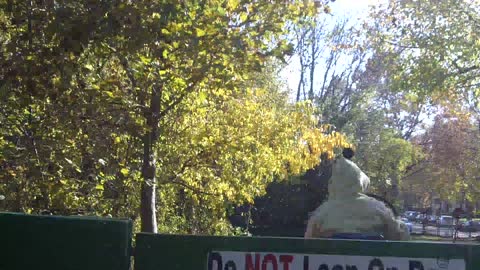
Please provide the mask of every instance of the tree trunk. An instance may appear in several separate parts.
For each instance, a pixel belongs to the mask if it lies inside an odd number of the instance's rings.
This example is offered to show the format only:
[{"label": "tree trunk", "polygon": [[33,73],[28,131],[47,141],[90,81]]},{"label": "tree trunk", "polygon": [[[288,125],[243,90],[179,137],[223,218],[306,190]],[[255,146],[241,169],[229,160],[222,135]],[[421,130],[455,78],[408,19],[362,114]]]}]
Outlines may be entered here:
[{"label": "tree trunk", "polygon": [[141,199],[141,231],[146,232],[157,233],[156,211],[155,208],[155,187],[156,187],[154,183],[149,183],[144,181],[142,184]]},{"label": "tree trunk", "polygon": [[152,86],[152,93],[149,110],[145,111],[145,117],[147,120],[147,125],[150,130],[144,135],[143,142],[144,146],[142,174],[143,180],[141,192],[141,231],[155,233],[157,232],[156,210],[156,159],[154,147],[158,139],[158,133],[160,106],[161,88],[157,85]]},{"label": "tree trunk", "polygon": [[300,79],[298,85],[297,91],[296,100],[298,103],[300,101],[301,89],[305,87],[304,85],[304,81],[305,67],[303,63],[303,57],[304,56],[300,55],[300,68],[301,66],[300,73]]},{"label": "tree trunk", "polygon": [[312,41],[311,48],[311,53],[310,72],[310,89],[308,95],[309,100],[313,101],[314,97],[314,74],[316,63],[316,41],[317,43],[316,36],[316,32],[317,22],[315,17],[314,22],[314,27],[312,28],[312,32],[311,43]]}]

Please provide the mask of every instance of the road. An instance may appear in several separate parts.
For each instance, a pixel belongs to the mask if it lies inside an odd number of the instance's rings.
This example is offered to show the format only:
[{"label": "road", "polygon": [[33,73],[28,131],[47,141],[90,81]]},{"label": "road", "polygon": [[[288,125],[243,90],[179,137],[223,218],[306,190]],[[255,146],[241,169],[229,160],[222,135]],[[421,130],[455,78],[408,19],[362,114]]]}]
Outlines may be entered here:
[{"label": "road", "polygon": [[[441,228],[437,229],[437,227],[431,226],[426,226],[426,234],[429,235],[436,235],[444,237],[452,237],[453,233],[453,228]],[[413,223],[413,227],[412,230],[414,234],[421,234],[423,229],[422,224],[417,223]],[[458,235],[459,238],[469,238],[469,233],[459,232]],[[473,232],[470,237],[475,237],[480,236],[480,232]]]}]

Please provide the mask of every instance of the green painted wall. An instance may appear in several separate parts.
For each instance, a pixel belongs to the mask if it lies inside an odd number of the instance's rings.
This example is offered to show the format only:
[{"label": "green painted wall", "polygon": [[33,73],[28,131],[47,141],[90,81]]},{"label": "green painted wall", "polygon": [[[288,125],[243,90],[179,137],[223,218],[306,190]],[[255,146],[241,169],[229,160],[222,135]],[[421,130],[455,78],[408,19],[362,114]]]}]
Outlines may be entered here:
[{"label": "green painted wall", "polygon": [[6,213],[0,213],[0,270],[125,270],[129,269],[132,233],[132,223],[128,220],[122,220],[82,217],[66,217],[36,216]]},{"label": "green painted wall", "polygon": [[[370,241],[328,240],[306,240],[298,238],[241,237],[182,236],[176,235],[156,235],[143,233],[137,235],[136,244],[136,255],[135,260],[136,270],[181,269],[207,269],[207,259],[210,251],[238,251],[259,252],[292,253],[353,255],[366,256],[391,257],[430,258],[466,259],[466,270],[480,270],[480,246],[426,242],[404,242]],[[278,269],[283,269],[280,265]]]},{"label": "green painted wall", "polygon": [[[107,219],[92,217],[67,217],[35,216],[18,214],[0,213],[0,270],[114,270],[128,270],[131,262],[132,223],[128,220]],[[186,236],[151,234],[140,233],[136,236],[135,259],[135,270],[154,270],[169,269],[196,270],[207,269],[208,254],[214,251],[236,251],[253,253],[300,254],[348,255],[355,256],[420,258],[465,259],[467,270],[480,270],[480,245],[471,245],[425,242],[354,241],[346,240],[328,240],[322,239],[306,240],[299,238]],[[285,269],[282,264],[278,261],[278,270]],[[385,268],[384,270],[411,270],[407,269]],[[359,268],[328,268],[346,270]],[[308,270],[317,270],[317,266],[308,268]],[[222,266],[222,270],[235,268]],[[288,270],[304,270],[298,268]]]}]

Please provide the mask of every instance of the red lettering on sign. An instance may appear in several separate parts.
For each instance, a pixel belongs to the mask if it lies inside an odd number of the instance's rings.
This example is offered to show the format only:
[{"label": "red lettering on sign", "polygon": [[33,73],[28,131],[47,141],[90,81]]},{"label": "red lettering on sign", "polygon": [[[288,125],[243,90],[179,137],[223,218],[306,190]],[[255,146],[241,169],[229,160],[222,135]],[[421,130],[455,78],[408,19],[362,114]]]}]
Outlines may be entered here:
[{"label": "red lettering on sign", "polygon": [[289,270],[289,265],[293,260],[294,257],[291,255],[280,255],[279,259],[283,264],[283,270]]},{"label": "red lettering on sign", "polygon": [[267,264],[269,263],[271,264],[273,268],[272,270],[278,270],[278,266],[276,258],[273,254],[266,254],[264,258],[262,264],[262,270],[268,270],[267,268]]},{"label": "red lettering on sign", "polygon": [[246,262],[245,266],[245,270],[260,270],[260,254],[255,254],[255,267],[254,267],[252,259],[252,255],[250,254],[246,254],[245,262]]}]

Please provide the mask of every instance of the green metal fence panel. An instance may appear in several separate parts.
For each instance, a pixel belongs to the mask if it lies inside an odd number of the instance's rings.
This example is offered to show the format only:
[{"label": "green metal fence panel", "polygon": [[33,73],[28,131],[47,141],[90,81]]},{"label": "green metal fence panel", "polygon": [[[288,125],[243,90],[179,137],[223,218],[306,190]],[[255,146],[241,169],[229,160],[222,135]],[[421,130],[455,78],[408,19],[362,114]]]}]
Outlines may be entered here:
[{"label": "green metal fence panel", "polygon": [[200,236],[158,235],[141,233],[137,235],[136,244],[135,270],[179,269],[186,270],[214,269],[219,270],[476,270],[480,269],[480,245],[470,245],[428,242],[407,242],[340,240],[288,238],[253,237],[222,237]]},{"label": "green metal fence panel", "polygon": [[38,216],[8,213],[0,213],[0,270],[81,270],[129,270],[130,264],[132,229],[132,222],[128,220],[109,219],[93,217],[72,217]]}]

